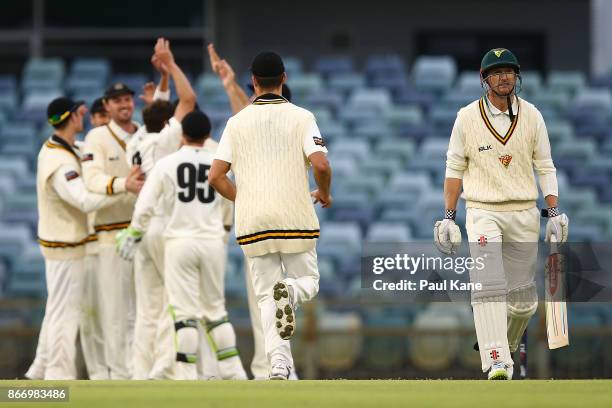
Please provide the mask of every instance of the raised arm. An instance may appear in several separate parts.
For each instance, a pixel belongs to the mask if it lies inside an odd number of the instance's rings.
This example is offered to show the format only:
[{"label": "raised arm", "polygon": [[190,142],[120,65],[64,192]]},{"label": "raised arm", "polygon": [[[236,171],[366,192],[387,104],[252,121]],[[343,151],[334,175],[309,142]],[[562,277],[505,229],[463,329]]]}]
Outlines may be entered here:
[{"label": "raised arm", "polygon": [[235,114],[250,104],[250,100],[244,91],[237,82],[235,73],[229,63],[225,60],[220,58],[213,44],[212,43],[208,45],[208,51],[212,69],[219,77],[228,96],[232,110],[232,114]]},{"label": "raised arm", "polygon": [[186,115],[194,110],[197,99],[196,95],[189,81],[182,70],[176,63],[173,55],[171,51],[169,42],[163,38],[159,38],[155,47],[155,55],[159,60],[167,69],[174,82],[178,96],[179,101],[174,114],[174,118],[180,122],[184,117]]}]

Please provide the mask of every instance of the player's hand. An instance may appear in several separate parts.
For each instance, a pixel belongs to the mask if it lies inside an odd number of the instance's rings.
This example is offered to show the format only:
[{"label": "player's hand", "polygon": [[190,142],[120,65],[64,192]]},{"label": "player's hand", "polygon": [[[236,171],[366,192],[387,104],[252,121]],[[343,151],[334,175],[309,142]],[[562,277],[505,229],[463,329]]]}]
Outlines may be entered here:
[{"label": "player's hand", "polygon": [[161,63],[168,67],[174,64],[174,57],[171,51],[169,41],[161,37],[157,41],[157,42],[154,48],[155,53],[154,57],[157,57]]},{"label": "player's hand", "polygon": [[444,220],[436,222],[434,226],[434,242],[439,251],[445,254],[452,254],[456,253],[461,244],[462,239],[460,229],[452,219],[444,219]]},{"label": "player's hand", "polygon": [[143,87],[143,92],[140,96],[139,94],[139,99],[146,105],[144,106],[148,106],[153,103],[156,86],[153,82],[147,82]]},{"label": "player's hand", "polygon": [[311,192],[311,196],[314,200],[314,204],[320,203],[323,209],[324,208],[328,208],[332,206],[332,204],[333,200],[331,195],[330,194],[326,195],[323,195],[318,189]]},{"label": "player's hand", "polygon": [[223,59],[218,64],[218,74],[222,82],[224,87],[227,88],[232,85],[236,81],[236,77],[235,73],[233,69],[227,61]]},{"label": "player's hand", "polygon": [[545,242],[551,242],[551,236],[555,236],[557,243],[562,243],[566,242],[568,237],[569,223],[569,218],[564,213],[557,216],[548,218],[545,234]]},{"label": "player's hand", "polygon": [[117,234],[115,238],[116,244],[116,248],[121,258],[128,261],[132,261],[137,250],[138,245],[142,238],[142,233],[131,226],[127,228],[122,230]]},{"label": "player's hand", "polygon": [[138,194],[142,188],[144,184],[145,180],[145,175],[141,169],[139,165],[133,165],[126,179],[125,186],[126,190],[134,194]]},{"label": "player's hand", "polygon": [[158,56],[154,55],[153,55],[151,59],[151,62],[154,67],[161,75],[165,76],[169,75],[168,68],[161,61]]},{"label": "player's hand", "polygon": [[212,71],[218,74],[219,68],[219,63],[221,60],[220,56],[218,54],[213,44],[212,43],[207,46]]}]

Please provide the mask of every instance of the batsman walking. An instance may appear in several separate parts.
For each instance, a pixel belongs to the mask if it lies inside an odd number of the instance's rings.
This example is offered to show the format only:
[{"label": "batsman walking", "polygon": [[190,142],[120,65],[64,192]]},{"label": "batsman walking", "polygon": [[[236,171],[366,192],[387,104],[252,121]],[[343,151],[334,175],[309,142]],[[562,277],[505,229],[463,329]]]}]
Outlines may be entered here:
[{"label": "batsman walking", "polygon": [[559,213],[556,171],[552,160],[549,140],[543,117],[536,107],[518,96],[521,85],[520,66],[514,54],[507,49],[499,48],[488,51],[482,59],[480,72],[482,85],[485,91],[483,97],[459,110],[451,135],[447,156],[444,188],[445,212],[444,220],[434,223],[434,238],[436,245],[443,253],[453,254],[461,243],[461,232],[455,222],[457,202],[463,186],[463,197],[466,201],[466,228],[472,257],[486,259],[485,268],[481,270],[475,268],[470,271],[470,281],[482,283],[482,290],[472,291],[471,300],[483,371],[488,373],[488,379],[511,379],[513,371],[512,352],[517,349],[522,335],[537,307],[537,293],[534,278],[536,267],[540,223],[536,203],[538,192],[534,171],[538,174],[539,184],[548,208],[541,211],[548,220],[545,241],[550,242],[552,236],[559,242],[566,242],[568,234],[568,217]]}]

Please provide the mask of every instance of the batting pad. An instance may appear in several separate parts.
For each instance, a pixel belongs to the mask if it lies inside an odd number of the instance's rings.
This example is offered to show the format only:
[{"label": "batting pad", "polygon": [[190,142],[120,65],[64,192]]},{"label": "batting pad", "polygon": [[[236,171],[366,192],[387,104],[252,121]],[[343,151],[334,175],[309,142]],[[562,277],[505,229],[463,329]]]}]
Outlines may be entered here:
[{"label": "batting pad", "polygon": [[514,289],[510,291],[507,296],[508,330],[508,343],[510,351],[513,352],[517,350],[522,336],[526,328],[531,317],[536,312],[538,299],[535,283],[534,283]]},{"label": "batting pad", "polygon": [[508,368],[514,364],[510,354],[507,335],[507,321],[506,296],[495,296],[478,299],[472,302],[476,332],[480,351],[482,367],[482,372],[487,372],[494,362],[503,362]]}]

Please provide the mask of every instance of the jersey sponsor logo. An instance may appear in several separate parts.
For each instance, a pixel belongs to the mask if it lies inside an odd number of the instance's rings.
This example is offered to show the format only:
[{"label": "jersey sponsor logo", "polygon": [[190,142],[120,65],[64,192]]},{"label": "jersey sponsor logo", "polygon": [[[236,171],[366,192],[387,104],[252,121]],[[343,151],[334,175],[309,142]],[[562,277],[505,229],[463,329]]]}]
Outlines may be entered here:
[{"label": "jersey sponsor logo", "polygon": [[107,160],[112,161],[117,161],[119,160],[119,156],[112,156],[114,157],[109,157],[109,159]]},{"label": "jersey sponsor logo", "polygon": [[94,157],[93,153],[88,153],[84,154],[81,160],[83,162],[91,161],[95,158]]},{"label": "jersey sponsor logo", "polygon": [[488,150],[492,150],[492,145],[489,145],[485,146],[480,146],[478,150],[480,152],[486,151]]},{"label": "jersey sponsor logo", "polygon": [[70,181],[79,177],[79,174],[75,171],[73,170],[66,173],[65,174],[66,180],[69,181]]},{"label": "jersey sponsor logo", "polygon": [[508,168],[511,162],[512,158],[512,156],[510,155],[504,155],[499,157],[499,160],[505,168]]},{"label": "jersey sponsor logo", "polygon": [[325,141],[320,137],[317,137],[313,136],[313,139],[316,145],[320,146],[325,147],[326,145]]}]

